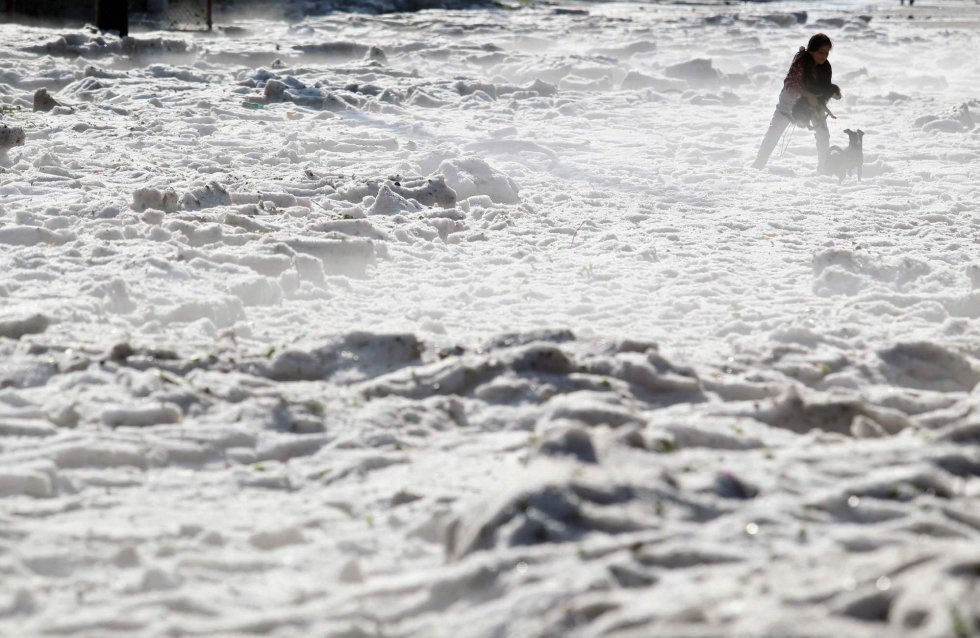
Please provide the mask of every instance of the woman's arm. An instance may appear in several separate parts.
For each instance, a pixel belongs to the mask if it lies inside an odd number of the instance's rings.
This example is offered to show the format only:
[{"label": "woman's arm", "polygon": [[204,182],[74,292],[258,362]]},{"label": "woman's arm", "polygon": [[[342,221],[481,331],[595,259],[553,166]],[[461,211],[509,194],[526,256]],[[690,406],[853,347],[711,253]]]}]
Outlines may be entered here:
[{"label": "woman's arm", "polygon": [[841,99],[842,95],[839,86],[832,82],[832,73],[833,73],[831,64],[828,60],[824,65],[826,68],[826,88],[823,92],[826,99],[834,98],[835,99]]},{"label": "woman's arm", "polygon": [[788,72],[784,80],[784,89],[804,97],[806,92],[805,81],[804,58],[806,56],[805,49],[801,47],[799,51],[794,57]]},{"label": "woman's arm", "polygon": [[820,96],[812,90],[807,81],[808,71],[808,63],[812,67],[812,59],[802,46],[795,56],[786,77],[784,81],[784,89],[791,93],[804,98],[812,105],[816,107]]}]

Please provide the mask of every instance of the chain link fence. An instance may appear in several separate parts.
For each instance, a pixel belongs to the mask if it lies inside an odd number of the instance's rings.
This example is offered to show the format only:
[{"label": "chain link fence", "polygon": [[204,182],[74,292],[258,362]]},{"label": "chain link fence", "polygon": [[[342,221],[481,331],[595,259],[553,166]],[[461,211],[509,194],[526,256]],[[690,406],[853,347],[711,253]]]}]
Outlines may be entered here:
[{"label": "chain link fence", "polygon": [[[211,30],[213,23],[212,0],[127,0],[130,24],[154,29],[177,30]],[[3,4],[5,22],[28,22],[53,21],[89,23],[95,21],[97,0],[0,0]]]},{"label": "chain link fence", "polygon": [[130,0],[129,4],[131,16],[135,19],[164,30],[211,30],[213,23],[213,13],[212,0]]}]

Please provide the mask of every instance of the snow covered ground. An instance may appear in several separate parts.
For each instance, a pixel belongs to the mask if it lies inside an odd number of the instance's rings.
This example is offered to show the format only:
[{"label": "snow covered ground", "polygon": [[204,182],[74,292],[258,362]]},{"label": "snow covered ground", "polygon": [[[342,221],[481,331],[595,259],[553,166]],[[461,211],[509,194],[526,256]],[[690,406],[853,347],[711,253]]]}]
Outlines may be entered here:
[{"label": "snow covered ground", "polygon": [[[127,41],[86,31],[0,26],[0,147],[0,636],[344,636],[349,637],[980,636],[980,69],[976,63],[977,4],[914,7],[844,2],[714,6],[607,3],[372,16],[333,14],[290,24],[242,18],[219,34],[138,33]],[[832,144],[846,144],[845,127],[865,131],[864,180],[817,177],[811,134],[792,129],[762,173],[749,169],[793,52],[818,30],[836,39],[831,61],[845,98],[833,105]]]}]

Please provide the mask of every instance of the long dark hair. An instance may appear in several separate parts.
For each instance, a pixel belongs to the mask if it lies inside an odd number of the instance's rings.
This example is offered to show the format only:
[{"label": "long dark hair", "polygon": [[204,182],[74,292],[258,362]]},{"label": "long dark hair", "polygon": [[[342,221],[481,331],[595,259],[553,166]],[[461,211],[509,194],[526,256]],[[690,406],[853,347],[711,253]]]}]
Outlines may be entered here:
[{"label": "long dark hair", "polygon": [[819,33],[812,36],[809,41],[807,47],[807,51],[815,52],[824,46],[833,47],[831,40],[825,33]]}]

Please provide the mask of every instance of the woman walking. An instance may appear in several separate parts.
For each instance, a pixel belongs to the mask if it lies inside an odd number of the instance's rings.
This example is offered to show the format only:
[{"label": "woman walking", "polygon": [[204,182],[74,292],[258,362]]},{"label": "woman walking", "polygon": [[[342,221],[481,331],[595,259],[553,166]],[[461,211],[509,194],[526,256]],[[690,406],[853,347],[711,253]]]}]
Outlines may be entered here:
[{"label": "woman walking", "polygon": [[840,87],[832,83],[832,69],[828,57],[833,45],[829,37],[821,32],[811,37],[806,48],[801,47],[795,56],[785,79],[775,112],[758,151],[753,167],[757,169],[763,169],[787,126],[796,123],[812,128],[815,136],[818,161],[818,173],[823,172],[829,146],[829,133],[826,121],[827,113],[826,103],[830,98],[841,99]]}]

